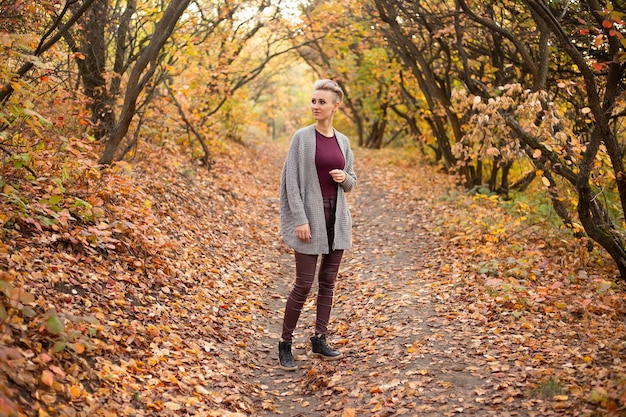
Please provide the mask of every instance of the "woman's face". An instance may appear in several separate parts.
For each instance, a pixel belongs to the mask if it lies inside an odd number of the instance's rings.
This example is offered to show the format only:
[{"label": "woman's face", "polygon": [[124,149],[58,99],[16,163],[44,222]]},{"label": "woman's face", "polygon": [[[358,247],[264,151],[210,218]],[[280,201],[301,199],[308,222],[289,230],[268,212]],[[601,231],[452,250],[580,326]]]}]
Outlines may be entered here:
[{"label": "woman's face", "polygon": [[327,119],[332,118],[334,111],[338,108],[339,104],[334,101],[336,97],[334,93],[330,91],[324,90],[315,90],[313,94],[311,101],[311,107],[314,119],[318,121]]}]

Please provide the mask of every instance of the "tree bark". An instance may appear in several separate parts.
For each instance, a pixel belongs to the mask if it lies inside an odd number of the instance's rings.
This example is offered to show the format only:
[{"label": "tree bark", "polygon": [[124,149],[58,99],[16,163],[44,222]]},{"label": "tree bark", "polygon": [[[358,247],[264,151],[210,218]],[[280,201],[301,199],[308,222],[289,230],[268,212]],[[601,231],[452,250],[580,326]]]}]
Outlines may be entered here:
[{"label": "tree bark", "polygon": [[113,111],[112,98],[109,93],[104,75],[106,68],[107,47],[105,35],[109,14],[109,0],[96,0],[84,18],[82,36],[78,49],[84,57],[77,60],[79,69],[83,83],[85,94],[89,99],[89,106],[93,127],[93,136],[99,140],[106,136],[111,130],[115,124],[115,115]]},{"label": "tree bark", "polygon": [[156,70],[158,55],[171,35],[179,19],[186,9],[191,0],[172,0],[163,14],[162,18],[157,24],[152,38],[137,60],[130,74],[123,105],[119,119],[111,132],[104,151],[99,161],[102,164],[111,164],[115,159],[116,152],[123,138],[126,134],[136,111],[137,99]]}]

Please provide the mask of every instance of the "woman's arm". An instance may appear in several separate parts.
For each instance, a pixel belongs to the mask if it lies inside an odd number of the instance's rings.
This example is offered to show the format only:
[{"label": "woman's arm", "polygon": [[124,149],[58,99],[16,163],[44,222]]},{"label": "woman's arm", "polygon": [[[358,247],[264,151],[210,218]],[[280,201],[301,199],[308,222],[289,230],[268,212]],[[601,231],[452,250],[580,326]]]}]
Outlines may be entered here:
[{"label": "woman's arm", "polygon": [[351,191],[355,186],[357,181],[357,177],[354,171],[353,166],[354,160],[354,156],[350,146],[349,141],[345,138],[346,143],[345,152],[345,157],[346,161],[344,169],[345,174],[345,178],[340,184],[344,191],[347,192]]}]

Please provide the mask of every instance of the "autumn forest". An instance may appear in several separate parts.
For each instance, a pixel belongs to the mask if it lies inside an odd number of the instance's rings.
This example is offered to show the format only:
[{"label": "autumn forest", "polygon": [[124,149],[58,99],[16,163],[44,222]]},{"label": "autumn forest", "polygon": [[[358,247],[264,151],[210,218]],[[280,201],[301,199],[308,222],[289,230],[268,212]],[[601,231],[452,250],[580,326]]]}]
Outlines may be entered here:
[{"label": "autumn forest", "polygon": [[[0,417],[35,416],[283,416],[288,417],[421,416],[626,416],[626,4],[621,0],[445,0],[437,2],[393,0],[0,0]],[[278,190],[282,166],[293,132],[313,122],[309,106],[312,83],[321,78],[332,79],[346,92],[334,125],[350,139],[359,183],[348,198],[354,220],[354,246],[343,256],[328,335],[345,356],[329,363],[310,356],[307,329],[315,319],[314,294],[306,302],[293,346],[300,369],[288,373],[276,366],[282,314],[294,277],[293,252],[280,238]]]}]

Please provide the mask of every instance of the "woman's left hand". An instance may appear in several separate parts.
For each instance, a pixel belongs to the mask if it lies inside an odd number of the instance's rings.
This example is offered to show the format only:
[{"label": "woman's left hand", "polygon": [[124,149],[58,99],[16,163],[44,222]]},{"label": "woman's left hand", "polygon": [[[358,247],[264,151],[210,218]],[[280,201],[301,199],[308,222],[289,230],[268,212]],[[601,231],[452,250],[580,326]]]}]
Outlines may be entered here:
[{"label": "woman's left hand", "polygon": [[329,172],[329,173],[332,177],[334,181],[338,183],[342,183],[345,179],[346,175],[344,171],[339,169],[334,169],[330,171]]}]

